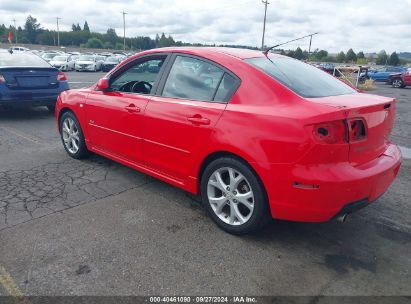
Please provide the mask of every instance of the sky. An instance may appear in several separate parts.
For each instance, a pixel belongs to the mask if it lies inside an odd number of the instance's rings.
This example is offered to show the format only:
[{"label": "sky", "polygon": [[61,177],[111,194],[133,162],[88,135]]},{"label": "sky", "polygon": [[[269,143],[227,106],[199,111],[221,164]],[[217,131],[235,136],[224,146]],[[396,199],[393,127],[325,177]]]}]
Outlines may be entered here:
[{"label": "sky", "polygon": [[[24,26],[25,19],[30,14],[36,18],[44,28],[56,29],[56,17],[62,18],[59,23],[61,30],[71,30],[72,23],[79,23],[82,27],[86,19],[92,31],[104,33],[109,27],[114,28],[119,36],[123,35],[122,11],[126,11],[126,36],[150,36],[154,38],[156,33],[170,35],[176,40],[209,44],[236,44],[254,46],[261,46],[264,11],[264,6],[261,0],[57,0],[0,0],[0,24],[12,24],[12,19],[16,19],[17,26]],[[266,45],[273,45],[312,33],[319,32],[313,39],[312,49],[323,49],[333,52],[346,51],[352,47],[354,51],[377,52],[384,49],[388,52],[411,51],[411,0],[373,0],[369,1],[347,0],[269,0],[266,30]],[[308,49],[309,38],[283,46],[292,50],[296,48]]]}]

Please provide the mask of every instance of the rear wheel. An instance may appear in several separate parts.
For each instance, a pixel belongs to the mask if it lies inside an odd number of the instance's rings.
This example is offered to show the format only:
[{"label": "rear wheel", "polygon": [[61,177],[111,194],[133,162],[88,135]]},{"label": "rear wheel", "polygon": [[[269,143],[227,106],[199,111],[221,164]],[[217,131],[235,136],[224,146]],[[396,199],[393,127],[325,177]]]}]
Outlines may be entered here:
[{"label": "rear wheel", "polygon": [[397,88],[402,88],[404,87],[404,83],[402,79],[400,78],[396,78],[392,80],[392,87]]},{"label": "rear wheel", "polygon": [[67,112],[62,115],[60,122],[60,130],[62,142],[65,149],[68,154],[72,157],[76,159],[81,159],[87,157],[90,153],[87,148],[85,142],[83,133],[80,124],[73,112]]},{"label": "rear wheel", "polygon": [[269,217],[267,197],[264,188],[255,173],[248,165],[237,159],[232,157],[225,157],[212,161],[204,171],[201,181],[201,194],[203,203],[207,211],[216,224],[226,231],[233,234],[240,235],[250,233],[259,230],[266,224]]}]

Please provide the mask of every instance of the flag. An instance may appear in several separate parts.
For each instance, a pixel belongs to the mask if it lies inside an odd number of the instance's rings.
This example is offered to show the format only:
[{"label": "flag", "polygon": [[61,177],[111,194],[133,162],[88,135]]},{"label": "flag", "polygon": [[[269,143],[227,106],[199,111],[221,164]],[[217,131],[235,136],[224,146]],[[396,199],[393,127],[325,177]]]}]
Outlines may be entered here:
[{"label": "flag", "polygon": [[8,39],[9,43],[12,43],[12,32],[9,32],[8,35]]}]

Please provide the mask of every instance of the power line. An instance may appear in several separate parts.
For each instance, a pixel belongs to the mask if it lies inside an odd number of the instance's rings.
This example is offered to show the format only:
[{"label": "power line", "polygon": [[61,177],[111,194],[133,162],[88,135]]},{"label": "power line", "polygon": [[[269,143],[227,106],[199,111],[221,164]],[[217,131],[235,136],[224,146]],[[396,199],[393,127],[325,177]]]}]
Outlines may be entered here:
[{"label": "power line", "polygon": [[268,0],[262,0],[262,2],[265,6],[264,20],[263,25],[262,42],[261,50],[264,50],[265,35],[266,23],[267,8],[269,3]]},{"label": "power line", "polygon": [[[263,51],[265,55],[267,55],[269,51],[279,46],[281,46],[287,44],[291,42],[297,41],[308,37],[311,37],[312,40],[312,36],[319,34],[317,31],[316,33],[308,34],[310,35],[305,35],[305,36],[290,40],[286,42],[278,44],[266,49],[266,50]],[[311,46],[310,47],[311,49]]]}]

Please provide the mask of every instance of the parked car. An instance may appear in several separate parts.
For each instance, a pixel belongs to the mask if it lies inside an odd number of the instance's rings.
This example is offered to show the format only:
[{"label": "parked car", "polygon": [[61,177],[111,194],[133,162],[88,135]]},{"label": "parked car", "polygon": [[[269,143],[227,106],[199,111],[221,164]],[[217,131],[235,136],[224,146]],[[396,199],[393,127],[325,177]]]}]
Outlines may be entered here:
[{"label": "parked car", "polygon": [[390,75],[394,73],[402,73],[406,71],[406,68],[404,67],[386,67],[381,69],[375,70],[369,70],[368,72],[368,76],[375,81],[384,82],[388,82],[389,80]]},{"label": "parked car", "polygon": [[102,65],[102,61],[100,57],[93,55],[84,55],[84,54],[79,56],[79,57],[75,63],[75,70],[78,71],[93,71],[95,72],[101,70]]},{"label": "parked car", "polygon": [[[234,234],[244,234],[261,228],[268,218],[314,222],[327,221],[337,217],[343,219],[348,214],[369,205],[386,191],[397,175],[401,161],[401,151],[388,139],[395,119],[396,99],[360,93],[328,74],[303,62],[288,57],[248,50],[221,48],[167,48],[142,52],[122,62],[95,85],[91,87],[62,93],[58,100],[55,114],[63,145],[70,157],[81,159],[94,152],[146,173],[192,193],[201,194],[204,206],[213,220],[223,229]],[[160,69],[144,69],[140,66],[156,66]]]},{"label": "parked car", "polygon": [[10,51],[14,53],[22,52],[26,52],[31,50],[29,49],[24,47],[18,46],[13,46],[15,47],[10,47],[9,50]]},{"label": "parked car", "polygon": [[42,58],[47,62],[49,62],[55,57],[60,54],[58,53],[53,52],[49,53],[43,53],[41,57]]},{"label": "parked car", "polygon": [[124,58],[125,57],[115,56],[110,56],[112,57],[107,57],[107,59],[103,62],[102,67],[102,71],[107,72],[109,71],[119,64]]},{"label": "parked car", "polygon": [[389,81],[395,89],[396,88],[403,88],[407,86],[411,86],[411,68],[407,68],[409,69],[403,73],[393,74],[390,76],[390,80]]},{"label": "parked car", "polygon": [[52,66],[57,68],[63,71],[70,71],[74,70],[75,62],[75,57],[71,55],[57,55],[49,62]]},{"label": "parked car", "polygon": [[4,52],[0,52],[0,105],[8,107],[27,106],[47,106],[50,111],[54,111],[57,96],[62,92],[69,89],[69,86],[65,74],[57,69],[51,66],[41,58],[29,52],[14,53]]}]

